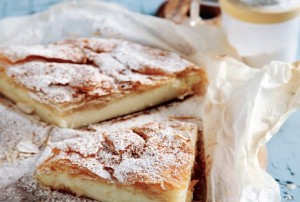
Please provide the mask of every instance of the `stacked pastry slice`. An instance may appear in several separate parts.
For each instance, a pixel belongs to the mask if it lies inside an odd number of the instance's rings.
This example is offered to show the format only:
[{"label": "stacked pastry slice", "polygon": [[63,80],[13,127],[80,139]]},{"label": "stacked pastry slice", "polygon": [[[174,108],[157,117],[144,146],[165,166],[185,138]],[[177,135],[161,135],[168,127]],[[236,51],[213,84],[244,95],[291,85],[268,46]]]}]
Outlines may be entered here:
[{"label": "stacked pastry slice", "polygon": [[137,111],[162,103],[175,98],[182,98],[188,95],[200,92],[204,89],[206,81],[203,70],[192,63],[180,57],[176,54],[122,40],[112,39],[90,38],[64,41],[43,46],[11,46],[0,50],[0,92],[15,102],[30,109],[37,114],[45,121],[63,127],[75,128]]},{"label": "stacked pastry slice", "polygon": [[62,190],[70,191],[80,196],[85,196],[102,201],[121,201],[166,201],[179,202],[191,201],[192,197],[192,193],[191,176],[195,158],[196,144],[198,134],[197,125],[192,123],[173,121],[165,122],[154,122],[134,128],[105,133],[95,132],[87,137],[68,140],[51,145],[45,153],[45,159],[37,169],[36,176],[41,183],[47,186]]}]

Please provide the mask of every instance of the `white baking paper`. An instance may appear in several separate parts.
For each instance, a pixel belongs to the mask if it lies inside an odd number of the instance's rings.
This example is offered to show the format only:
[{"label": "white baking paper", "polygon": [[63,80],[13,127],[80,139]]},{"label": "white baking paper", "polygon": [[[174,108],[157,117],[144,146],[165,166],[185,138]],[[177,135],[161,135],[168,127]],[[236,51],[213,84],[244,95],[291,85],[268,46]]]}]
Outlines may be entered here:
[{"label": "white baking paper", "polygon": [[208,201],[225,202],[243,201],[257,201],[261,202],[280,201],[279,187],[274,179],[259,167],[257,156],[259,147],[265,144],[279,128],[293,110],[299,107],[300,97],[299,89],[300,83],[300,70],[290,64],[275,62],[265,66],[261,69],[253,69],[232,58],[239,58],[235,51],[228,45],[224,32],[218,27],[206,24],[200,26],[192,27],[177,25],[165,20],[130,12],[118,5],[97,1],[74,1],[62,3],[49,9],[48,11],[30,16],[10,18],[0,21],[0,46],[16,44],[22,45],[43,44],[69,38],[94,36],[95,37],[109,37],[122,38],[176,52],[202,66],[206,69],[210,84],[204,101],[199,104],[197,114],[203,118],[205,151],[207,165]]},{"label": "white baking paper", "polygon": [[209,201],[240,201],[244,202],[253,201],[265,202],[272,201],[280,201],[279,187],[276,181],[260,167],[257,156],[259,147],[265,144],[277,131],[290,114],[300,106],[300,66],[279,62],[273,62],[259,69],[253,69],[229,57],[206,57],[206,59],[202,58],[202,61],[208,65],[207,71],[211,82],[206,96],[205,107],[203,116],[205,145],[206,155],[210,155],[211,162],[207,162],[208,167]]}]

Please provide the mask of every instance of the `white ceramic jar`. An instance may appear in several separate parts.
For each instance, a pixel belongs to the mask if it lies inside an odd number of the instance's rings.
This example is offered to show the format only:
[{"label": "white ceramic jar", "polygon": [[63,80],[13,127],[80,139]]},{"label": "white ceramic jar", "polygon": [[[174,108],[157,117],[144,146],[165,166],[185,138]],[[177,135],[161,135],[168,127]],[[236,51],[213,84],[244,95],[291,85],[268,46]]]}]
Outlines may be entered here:
[{"label": "white ceramic jar", "polygon": [[297,58],[297,51],[300,41],[300,1],[293,0],[292,3],[287,3],[271,5],[251,5],[243,3],[238,0],[220,0],[220,3],[222,11],[222,25],[227,32],[229,41],[238,51],[243,58],[244,62],[254,67],[261,67],[271,61],[276,60],[290,62],[294,62]]}]

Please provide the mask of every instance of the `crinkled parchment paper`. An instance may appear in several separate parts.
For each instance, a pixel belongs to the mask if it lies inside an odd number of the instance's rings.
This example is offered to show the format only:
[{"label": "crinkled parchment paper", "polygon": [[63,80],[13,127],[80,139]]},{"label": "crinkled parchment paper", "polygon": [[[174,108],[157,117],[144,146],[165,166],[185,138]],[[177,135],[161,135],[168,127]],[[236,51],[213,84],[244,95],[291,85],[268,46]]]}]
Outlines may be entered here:
[{"label": "crinkled parchment paper", "polygon": [[[178,106],[168,108],[159,113],[149,113],[144,120],[159,120],[159,117],[173,115],[202,117],[204,130],[204,140],[207,171],[208,201],[226,201],[230,202],[239,201],[280,201],[279,186],[273,178],[260,168],[257,157],[259,147],[265,144],[279,128],[293,110],[300,106],[300,70],[294,65],[278,62],[274,62],[259,69],[253,69],[234,59],[223,55],[239,58],[236,53],[228,44],[224,32],[218,27],[211,25],[202,25],[194,28],[182,25],[177,25],[165,20],[139,14],[132,13],[117,5],[98,1],[79,1],[77,2],[65,2],[51,8],[45,12],[29,16],[10,18],[0,21],[0,46],[16,44],[28,45],[37,44],[44,44],[54,41],[65,39],[85,36],[122,38],[176,52],[198,64],[204,66],[207,71],[210,84],[205,98],[196,97],[188,100]],[[65,138],[84,135],[85,131],[75,131],[71,129],[61,129],[41,123],[36,117],[22,114],[13,104],[0,97],[0,146],[6,150],[5,155],[10,157],[10,161],[0,162],[0,200],[8,200],[7,193],[19,195],[13,200],[35,200],[38,195],[42,196],[42,191],[29,193],[33,190],[37,189],[37,185],[28,184],[28,175],[31,179],[35,163],[41,153],[36,150],[42,149],[50,134],[53,142],[62,138],[59,134],[65,134]],[[15,118],[25,124],[27,119],[35,119],[25,126],[19,123],[14,131],[4,130],[5,126],[16,123]],[[20,183],[20,187],[27,180],[27,192],[22,189],[18,190],[12,184]],[[48,192],[53,201],[61,199],[59,193]],[[18,155],[14,153],[23,153],[23,159],[14,160]],[[104,124],[96,127],[104,129],[108,126]],[[4,113],[12,113],[10,120]],[[8,140],[9,135],[16,138]],[[25,175],[21,180],[17,181],[20,177]],[[7,152],[10,148],[13,152]]]},{"label": "crinkled parchment paper", "polygon": [[213,201],[257,201],[262,202],[275,201],[280,201],[279,187],[276,181],[259,166],[257,155],[260,146],[265,144],[277,131],[290,114],[300,106],[300,66],[279,62],[273,62],[265,66],[261,69],[253,69],[229,57],[202,58],[203,63],[209,65],[207,71],[211,82],[206,96],[205,107],[203,116],[205,145],[206,155],[211,155],[209,159],[212,162],[207,162],[208,168],[209,199]]}]

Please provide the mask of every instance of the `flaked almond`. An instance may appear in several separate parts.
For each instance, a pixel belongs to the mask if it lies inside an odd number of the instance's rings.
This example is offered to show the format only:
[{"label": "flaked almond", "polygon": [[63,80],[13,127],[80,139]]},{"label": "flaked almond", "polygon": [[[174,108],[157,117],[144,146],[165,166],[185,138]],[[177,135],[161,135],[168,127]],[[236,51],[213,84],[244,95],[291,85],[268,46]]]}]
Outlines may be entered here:
[{"label": "flaked almond", "polygon": [[189,137],[187,137],[183,135],[178,133],[179,134],[174,135],[177,137],[181,138],[185,140],[189,140]]},{"label": "flaked almond", "polygon": [[23,112],[27,114],[32,114],[34,112],[34,108],[24,103],[20,102],[18,102],[17,105],[19,109]]},{"label": "flaked almond", "polygon": [[18,157],[19,159],[23,159],[28,158],[34,155],[35,154],[29,153],[19,153]]},{"label": "flaked almond", "polygon": [[22,141],[17,144],[17,149],[20,153],[24,153],[35,154],[39,152],[39,148],[34,144],[30,141]]}]

